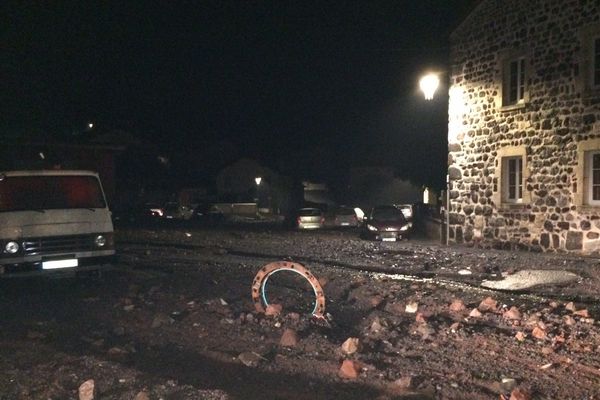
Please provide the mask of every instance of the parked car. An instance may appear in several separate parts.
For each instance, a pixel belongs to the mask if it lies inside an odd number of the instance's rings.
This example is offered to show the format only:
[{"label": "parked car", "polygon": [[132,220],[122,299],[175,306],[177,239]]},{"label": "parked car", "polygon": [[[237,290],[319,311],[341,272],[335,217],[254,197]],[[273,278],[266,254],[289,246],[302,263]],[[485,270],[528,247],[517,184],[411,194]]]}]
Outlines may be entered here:
[{"label": "parked car", "polygon": [[361,238],[385,241],[394,241],[402,239],[408,239],[410,235],[409,224],[401,210],[392,205],[381,205],[373,208],[365,218],[363,226],[361,230]]},{"label": "parked car", "polygon": [[192,219],[200,221],[210,223],[216,223],[225,220],[225,216],[222,211],[218,209],[215,205],[209,204],[198,204],[194,209]]},{"label": "parked car", "polygon": [[163,217],[167,219],[171,219],[188,220],[192,217],[193,213],[193,209],[189,207],[181,205],[175,202],[170,202],[165,205]]},{"label": "parked car", "polygon": [[316,229],[323,228],[325,221],[325,219],[323,211],[317,208],[303,208],[298,211],[297,216],[297,229]]},{"label": "parked car", "polygon": [[355,210],[353,208],[341,206],[335,210],[333,225],[337,227],[358,227],[359,223]]},{"label": "parked car", "polygon": [[407,220],[410,221],[413,219],[414,213],[414,208],[412,204],[399,204],[395,206],[400,209],[404,215]]}]

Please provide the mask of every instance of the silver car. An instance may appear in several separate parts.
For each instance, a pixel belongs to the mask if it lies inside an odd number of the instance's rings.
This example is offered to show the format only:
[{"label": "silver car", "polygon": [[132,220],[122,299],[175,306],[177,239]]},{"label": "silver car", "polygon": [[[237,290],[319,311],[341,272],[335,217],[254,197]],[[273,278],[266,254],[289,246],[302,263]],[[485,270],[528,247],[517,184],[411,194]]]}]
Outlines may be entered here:
[{"label": "silver car", "polygon": [[317,208],[303,208],[298,211],[297,224],[298,229],[316,229],[323,228],[325,221],[324,215],[323,211]]},{"label": "silver car", "polygon": [[339,207],[335,212],[334,226],[339,227],[357,227],[359,224],[357,216],[355,211],[353,208],[345,207]]}]

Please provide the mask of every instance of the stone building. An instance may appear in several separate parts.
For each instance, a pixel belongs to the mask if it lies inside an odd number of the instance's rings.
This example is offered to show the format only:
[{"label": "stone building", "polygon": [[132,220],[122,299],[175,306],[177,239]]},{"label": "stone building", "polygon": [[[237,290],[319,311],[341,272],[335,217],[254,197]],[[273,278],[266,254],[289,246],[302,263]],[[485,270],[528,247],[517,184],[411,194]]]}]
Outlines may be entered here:
[{"label": "stone building", "polygon": [[450,241],[497,248],[592,253],[600,253],[600,2],[593,0],[482,0],[451,36],[448,143],[449,147]]}]

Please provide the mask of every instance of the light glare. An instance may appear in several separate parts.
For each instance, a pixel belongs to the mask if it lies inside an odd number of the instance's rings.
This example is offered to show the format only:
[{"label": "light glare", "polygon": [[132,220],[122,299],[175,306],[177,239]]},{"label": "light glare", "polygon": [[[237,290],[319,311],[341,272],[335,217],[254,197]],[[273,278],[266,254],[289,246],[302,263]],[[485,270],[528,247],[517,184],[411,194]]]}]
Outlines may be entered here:
[{"label": "light glare", "polygon": [[440,83],[439,78],[436,74],[428,74],[420,79],[419,84],[421,90],[424,94],[426,100],[432,100],[435,93]]}]

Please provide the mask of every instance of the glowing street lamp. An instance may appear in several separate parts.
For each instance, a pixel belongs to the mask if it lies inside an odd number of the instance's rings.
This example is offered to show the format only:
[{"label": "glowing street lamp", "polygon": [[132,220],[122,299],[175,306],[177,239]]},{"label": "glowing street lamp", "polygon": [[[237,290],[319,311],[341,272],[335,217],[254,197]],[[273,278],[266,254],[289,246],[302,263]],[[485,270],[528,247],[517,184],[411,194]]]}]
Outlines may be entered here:
[{"label": "glowing street lamp", "polygon": [[421,90],[424,94],[426,100],[432,100],[434,96],[435,92],[439,86],[440,82],[438,75],[434,73],[430,73],[420,78],[419,85]]},{"label": "glowing street lamp", "polygon": [[255,177],[254,179],[257,186],[261,184],[262,178],[263,177]]},{"label": "glowing street lamp", "polygon": [[95,126],[94,125],[91,121],[89,124],[88,122],[88,128],[91,129]]}]

